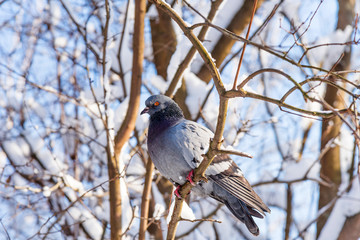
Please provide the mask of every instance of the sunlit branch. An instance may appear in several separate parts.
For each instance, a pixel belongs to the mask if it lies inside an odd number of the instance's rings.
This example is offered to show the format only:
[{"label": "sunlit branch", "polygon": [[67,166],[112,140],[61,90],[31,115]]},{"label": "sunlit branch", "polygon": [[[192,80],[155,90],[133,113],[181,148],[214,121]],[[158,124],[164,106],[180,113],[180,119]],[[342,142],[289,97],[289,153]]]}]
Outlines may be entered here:
[{"label": "sunlit branch", "polygon": [[[166,95],[171,97],[178,83],[186,68],[188,67],[196,53],[196,49],[193,45],[182,62],[180,64],[176,71],[175,75],[174,75],[168,88],[165,94]],[[211,22],[215,16],[216,12],[217,12],[220,5],[223,1],[224,0],[217,0],[211,2],[211,8],[209,12],[208,16],[206,20],[207,21]],[[203,26],[198,35],[198,40],[203,41],[206,34],[209,28],[209,26]],[[190,6],[191,7],[192,6],[188,4],[188,6]],[[191,9],[195,10],[194,8]]]}]

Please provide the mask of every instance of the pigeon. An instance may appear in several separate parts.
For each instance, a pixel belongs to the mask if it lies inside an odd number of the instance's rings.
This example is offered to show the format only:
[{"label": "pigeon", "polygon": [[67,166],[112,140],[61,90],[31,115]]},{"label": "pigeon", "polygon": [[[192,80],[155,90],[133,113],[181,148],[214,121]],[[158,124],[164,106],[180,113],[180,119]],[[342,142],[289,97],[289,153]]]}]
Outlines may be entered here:
[{"label": "pigeon", "polygon": [[[181,197],[178,191],[180,186],[184,184],[188,181],[194,185],[192,178],[194,173],[194,169],[198,167],[209,147],[210,141],[214,135],[212,131],[196,122],[185,119],[182,111],[178,105],[169,97],[162,95],[153,95],[148,98],[145,103],[146,107],[142,110],[141,115],[146,113],[150,115],[150,120],[147,139],[148,153],[155,166],[162,175],[173,183],[177,187],[174,193],[176,196]],[[192,188],[192,192],[201,196],[208,196],[224,204],[236,218],[243,222],[251,233],[256,236],[259,235],[259,229],[252,217],[263,218],[266,212],[270,213],[270,210],[255,192],[245,178],[241,170],[228,155],[222,154],[216,156],[204,174],[209,181],[201,181]]]}]

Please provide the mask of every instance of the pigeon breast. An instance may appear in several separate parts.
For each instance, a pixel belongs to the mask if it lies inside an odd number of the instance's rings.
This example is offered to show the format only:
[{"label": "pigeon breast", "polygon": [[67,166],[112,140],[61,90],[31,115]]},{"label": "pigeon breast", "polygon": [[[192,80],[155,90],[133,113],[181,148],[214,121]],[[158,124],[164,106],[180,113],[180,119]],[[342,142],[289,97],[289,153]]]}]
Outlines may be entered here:
[{"label": "pigeon breast", "polygon": [[202,160],[202,155],[208,150],[210,138],[212,137],[213,133],[209,130],[194,122],[183,120],[176,124],[165,129],[154,137],[148,139],[148,147],[150,156],[156,167],[165,177],[178,184],[184,184],[186,181],[185,176],[193,169],[199,166]]}]

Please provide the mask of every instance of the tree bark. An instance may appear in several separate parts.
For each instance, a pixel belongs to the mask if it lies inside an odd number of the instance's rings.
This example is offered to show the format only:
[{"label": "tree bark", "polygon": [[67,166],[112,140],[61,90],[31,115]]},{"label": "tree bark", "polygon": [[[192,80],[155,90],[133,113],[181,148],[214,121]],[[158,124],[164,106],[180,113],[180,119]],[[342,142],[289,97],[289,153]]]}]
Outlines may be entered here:
[{"label": "tree bark", "polygon": [[[337,194],[338,188],[341,183],[340,149],[339,145],[336,145],[328,150],[320,160],[321,165],[320,176],[326,180],[332,182],[334,186],[329,187],[320,184],[320,193],[318,209],[320,209],[328,204]],[[342,123],[341,119],[337,117],[324,120],[322,126],[321,149],[324,149],[329,141],[339,136]],[[347,25],[351,25],[354,17],[355,0],[338,0],[339,8],[337,29],[344,30]],[[344,94],[334,87],[330,85],[327,85],[324,99],[328,104],[337,109],[344,108]],[[335,67],[334,71],[341,71],[349,69],[350,66],[351,50],[350,46],[346,46],[343,57]],[[319,236],[332,210],[332,207],[320,217],[317,223],[317,236]],[[337,81],[334,77],[330,75],[329,80],[332,81]]]},{"label": "tree bark", "polygon": [[[163,239],[163,233],[161,227],[161,220],[156,220],[152,219],[153,223],[152,223],[148,226],[147,231],[153,236],[150,238],[159,239]],[[153,192],[151,195],[149,206],[149,212],[148,217],[149,219],[153,217],[154,216],[155,206],[156,203],[155,202]],[[172,189],[171,187],[170,194],[167,195],[171,195],[172,191]],[[165,217],[164,217],[165,219],[167,218]]]},{"label": "tree bark", "polygon": [[355,215],[347,218],[342,229],[342,230],[339,235],[338,240],[356,240],[360,238],[360,213],[359,213]]},{"label": "tree bark", "polygon": [[154,166],[150,159],[148,159],[146,165],[146,170],[145,181],[142,198],[141,205],[141,215],[139,233],[139,240],[143,240],[145,239],[146,231],[148,226],[148,222],[149,222],[147,218],[149,215],[149,207],[151,196],[152,172],[153,173]]},{"label": "tree bark", "polygon": [[135,0],[135,21],[134,26],[133,49],[132,77],[129,104],[125,118],[119,130],[116,135],[114,140],[115,146],[114,148],[115,156],[108,158],[108,171],[110,182],[110,213],[111,239],[114,240],[121,239],[121,197],[119,172],[120,160],[119,158],[121,150],[130,137],[131,132],[134,130],[140,102],[140,93],[141,83],[144,52],[144,23],[146,4],[146,0]]},{"label": "tree bark", "polygon": [[154,60],[155,66],[157,70],[158,75],[162,76],[166,82],[167,80],[167,69],[170,62],[171,58],[174,53],[176,49],[177,43],[176,35],[172,25],[171,19],[168,15],[161,11],[157,10],[159,18],[155,19],[151,19],[150,22],[152,40],[152,44]]}]

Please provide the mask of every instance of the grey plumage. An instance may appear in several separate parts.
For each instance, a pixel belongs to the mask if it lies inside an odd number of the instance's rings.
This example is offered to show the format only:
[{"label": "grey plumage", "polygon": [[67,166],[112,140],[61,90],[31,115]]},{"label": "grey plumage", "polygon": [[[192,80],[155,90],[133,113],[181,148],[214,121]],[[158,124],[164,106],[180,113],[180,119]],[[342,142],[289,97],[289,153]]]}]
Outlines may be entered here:
[{"label": "grey plumage", "polygon": [[[155,166],[163,176],[170,180],[174,185],[182,185],[187,181],[186,177],[190,171],[198,167],[202,160],[202,154],[206,153],[209,147],[210,139],[214,135],[210,130],[199,124],[185,119],[181,110],[177,104],[171,99],[162,95],[155,95],[148,98],[145,103],[146,107],[140,114],[148,113],[150,116],[150,122],[148,134],[148,148],[149,154]],[[225,204],[234,215],[245,224],[251,233],[255,235],[259,235],[259,230],[252,217],[263,218],[264,212],[270,212],[270,210],[253,190],[240,169],[232,160],[228,155],[217,155],[205,173],[209,181],[207,183],[203,182],[193,187],[193,192],[200,195],[207,195]]]}]

